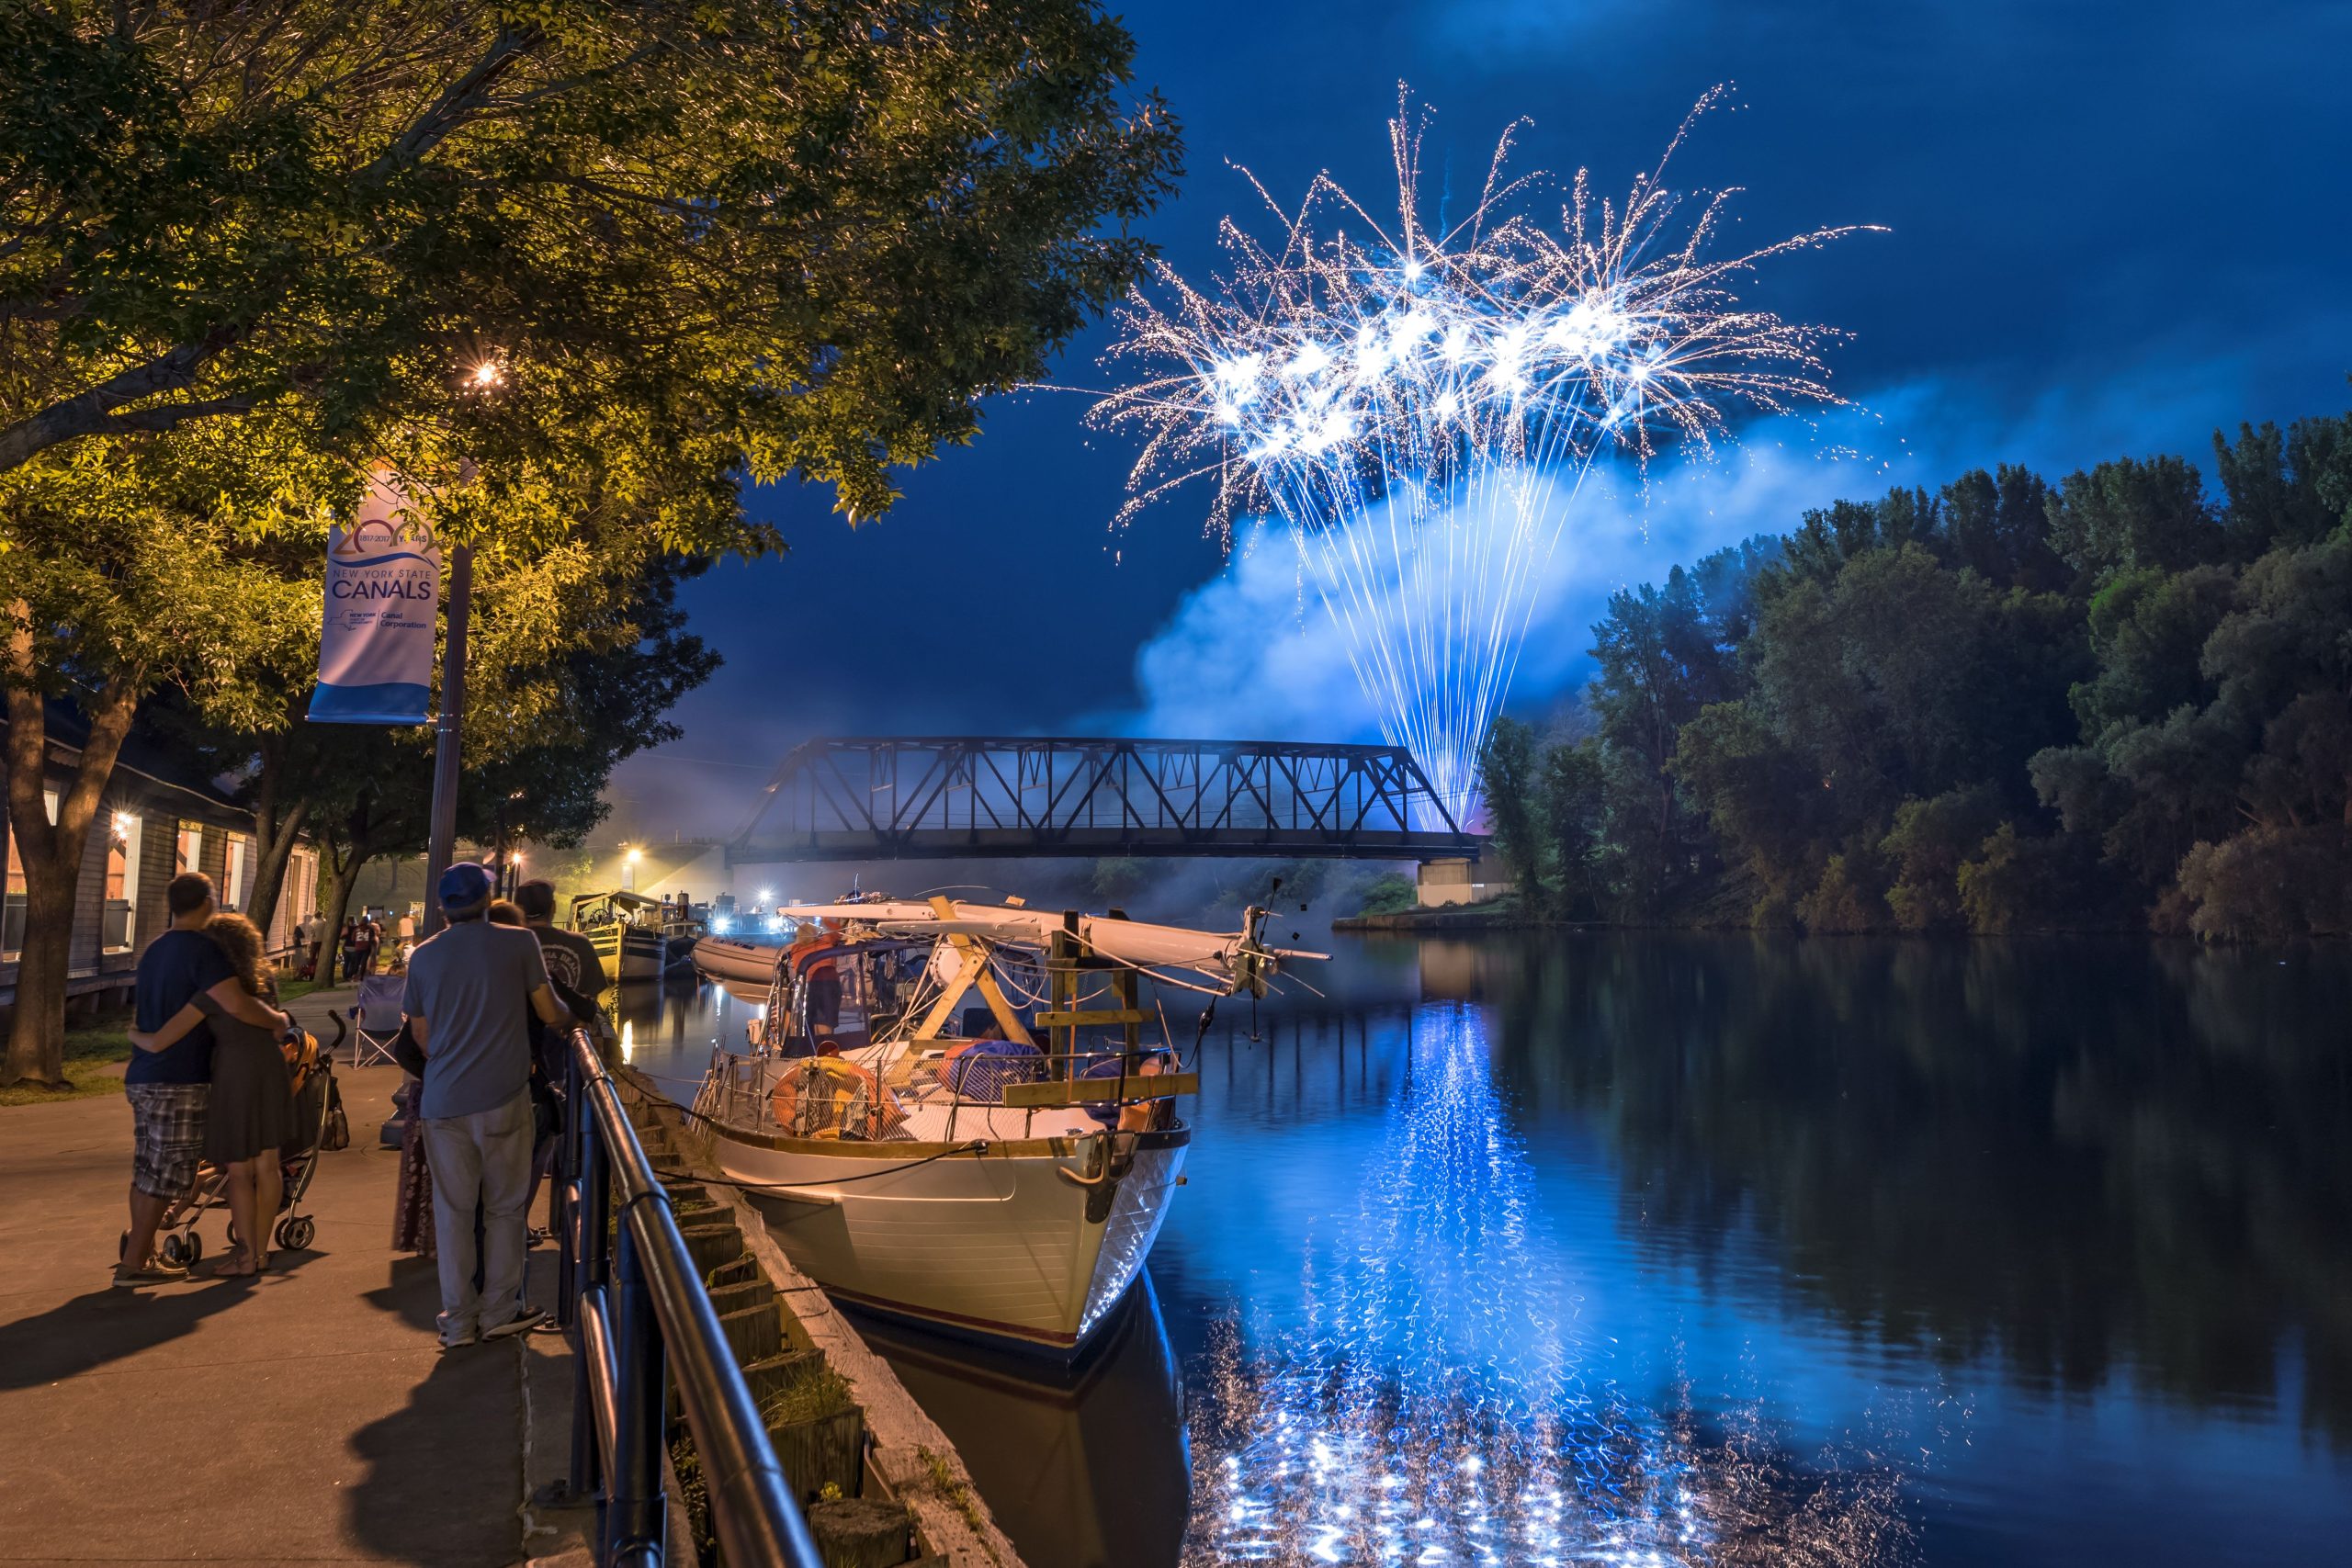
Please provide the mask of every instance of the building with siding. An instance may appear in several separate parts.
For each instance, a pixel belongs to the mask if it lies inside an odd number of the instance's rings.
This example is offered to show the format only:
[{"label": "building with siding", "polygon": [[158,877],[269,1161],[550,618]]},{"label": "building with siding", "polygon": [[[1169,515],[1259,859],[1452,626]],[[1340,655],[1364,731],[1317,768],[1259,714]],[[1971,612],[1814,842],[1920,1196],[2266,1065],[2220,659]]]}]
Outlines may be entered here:
[{"label": "building with siding", "polygon": [[[78,883],[67,987],[69,1009],[90,1010],[126,1000],[140,948],[169,924],[164,894],[170,879],[181,870],[195,869],[212,876],[224,908],[243,909],[252,900],[259,855],[253,818],[213,783],[135,735],[126,740],[88,837]],[[14,1003],[17,956],[22,945],[27,888],[14,833],[6,834],[6,905],[0,905],[0,1010]],[[290,945],[295,924],[316,908],[319,857],[309,845],[298,845],[289,858],[283,892],[266,936],[272,950]],[[71,706],[51,703],[48,718],[50,782],[45,793],[51,812],[71,781],[86,729]]]}]

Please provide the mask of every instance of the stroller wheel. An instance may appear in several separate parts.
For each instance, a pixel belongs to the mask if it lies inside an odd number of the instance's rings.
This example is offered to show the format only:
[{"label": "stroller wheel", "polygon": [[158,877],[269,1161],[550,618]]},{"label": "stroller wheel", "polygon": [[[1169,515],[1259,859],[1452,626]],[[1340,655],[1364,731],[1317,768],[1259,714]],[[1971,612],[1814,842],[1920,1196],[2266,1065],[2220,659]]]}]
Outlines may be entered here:
[{"label": "stroller wheel", "polygon": [[204,1257],[204,1244],[200,1234],[192,1229],[186,1234],[183,1262],[191,1268]]},{"label": "stroller wheel", "polygon": [[118,1258],[119,1261],[126,1258],[129,1239],[129,1232],[127,1228],[119,1234],[118,1243]]},{"label": "stroller wheel", "polygon": [[232,1219],[228,1224],[226,1229],[226,1240],[232,1248],[241,1245],[241,1235],[236,1224]]},{"label": "stroller wheel", "polygon": [[300,1251],[308,1250],[314,1236],[314,1223],[311,1217],[306,1215],[290,1217],[281,1223],[277,1228],[277,1245],[288,1250]]},{"label": "stroller wheel", "polygon": [[175,1233],[164,1240],[159,1250],[163,1261],[175,1267],[186,1268],[195,1261],[187,1238]]}]

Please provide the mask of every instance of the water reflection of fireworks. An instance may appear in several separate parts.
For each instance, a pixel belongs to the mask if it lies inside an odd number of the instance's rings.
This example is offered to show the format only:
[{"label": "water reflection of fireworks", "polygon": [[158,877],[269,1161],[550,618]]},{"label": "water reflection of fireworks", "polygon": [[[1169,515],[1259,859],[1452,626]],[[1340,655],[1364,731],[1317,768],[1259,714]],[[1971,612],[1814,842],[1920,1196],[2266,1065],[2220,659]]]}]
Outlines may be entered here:
[{"label": "water reflection of fireworks", "polygon": [[1796,1495],[1784,1457],[1758,1419],[1707,1439],[1689,1416],[1644,1411],[1588,1367],[1570,1282],[1529,1235],[1531,1173],[1493,1083],[1482,1016],[1474,1010],[1433,1010],[1418,1020],[1413,1076],[1391,1106],[1383,1163],[1367,1180],[1338,1247],[1312,1270],[1306,1327],[1260,1349],[1229,1329],[1218,1337],[1199,1430],[1186,1562],[1665,1565],[1744,1560],[1872,1563],[1899,1550],[1904,1534],[1887,1477],[1862,1473]]}]

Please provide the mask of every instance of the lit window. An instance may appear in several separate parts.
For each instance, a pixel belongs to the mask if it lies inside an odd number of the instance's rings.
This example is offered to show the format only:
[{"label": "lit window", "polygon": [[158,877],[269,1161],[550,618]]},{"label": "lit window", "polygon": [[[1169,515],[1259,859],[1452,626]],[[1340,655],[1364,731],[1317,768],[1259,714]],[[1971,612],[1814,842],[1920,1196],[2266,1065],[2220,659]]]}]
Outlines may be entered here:
[{"label": "lit window", "polygon": [[[24,869],[12,824],[7,835],[5,905],[0,907],[0,960],[14,960],[20,951],[26,919],[27,889]],[[44,803],[50,821],[54,823],[60,800],[57,792],[44,792]]]},{"label": "lit window", "polygon": [[143,823],[134,812],[116,811],[109,823],[105,894],[101,915],[101,949],[107,953],[130,952],[136,942],[135,918],[139,867]]},{"label": "lit window", "polygon": [[222,908],[232,911],[242,909],[245,901],[246,887],[245,879],[250,840],[241,835],[232,834],[227,837],[224,874],[219,893],[219,900]]},{"label": "lit window", "polygon": [[183,820],[178,829],[176,870],[180,873],[201,871],[204,828],[199,824]]}]

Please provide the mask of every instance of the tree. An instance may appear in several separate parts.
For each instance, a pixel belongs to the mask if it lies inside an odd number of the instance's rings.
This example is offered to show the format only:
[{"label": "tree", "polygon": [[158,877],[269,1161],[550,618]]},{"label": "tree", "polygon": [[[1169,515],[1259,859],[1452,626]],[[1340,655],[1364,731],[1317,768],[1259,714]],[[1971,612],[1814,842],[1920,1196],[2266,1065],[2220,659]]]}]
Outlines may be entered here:
[{"label": "tree", "polygon": [[[56,831],[28,855],[28,898],[49,916],[69,907],[81,836],[135,707],[169,661],[142,642],[178,627],[194,687],[230,689],[246,656],[231,637],[233,581],[278,590],[249,558],[214,573],[177,543],[193,516],[208,549],[283,536],[316,548],[325,509],[349,502],[360,465],[383,459],[403,475],[444,541],[529,560],[562,545],[581,514],[627,518],[663,551],[775,548],[774,532],[744,522],[740,485],[789,476],[830,484],[853,520],[891,504],[889,471],[977,433],[978,399],[1036,378],[1057,346],[1135,278],[1146,251],[1128,227],[1168,190],[1179,166],[1175,127],[1154,95],[1125,100],[1130,40],[1087,0],[911,9],[889,0],[660,0],[616,9],[595,0],[514,7],[277,0],[240,7],[60,1],[0,7],[0,509],[11,521],[10,798],[40,804],[40,695],[81,693],[93,735]],[[57,1074],[63,926],[27,952],[6,1077]],[[67,519],[112,508],[156,537],[92,570]],[[179,589],[137,632],[96,590],[109,570]],[[220,469],[212,494],[174,496],[164,472]]]},{"label": "tree", "polygon": [[[706,563],[653,550],[648,530],[617,526],[583,529],[573,546],[527,560],[492,559],[477,584],[480,637],[468,649],[469,706],[458,829],[461,837],[504,852],[516,841],[575,848],[607,813],[602,792],[614,766],[628,756],[678,738],[668,710],[717,668],[718,657],[685,629],[676,593]],[[281,731],[225,739],[224,750],[252,756],[245,797],[273,802],[282,822],[311,822],[318,831],[329,886],[321,911],[338,923],[359,874],[374,858],[424,850],[429,822],[431,755],[428,734],[298,722]]]},{"label": "tree", "polygon": [[1145,250],[1125,229],[1172,186],[1180,154],[1174,125],[1155,95],[1123,101],[1132,41],[1088,0],[1016,0],[987,6],[908,6],[892,0],[665,0],[419,6],[398,0],[269,0],[249,6],[185,6],[55,0],[0,9],[0,472],[58,446],[238,418],[291,398],[319,410],[333,429],[433,413],[456,367],[503,350],[592,400],[654,411],[682,444],[728,455],[762,480],[791,473],[830,483],[854,516],[879,513],[893,497],[887,469],[972,436],[978,396],[1035,378],[1052,350],[1133,280]]},{"label": "tree", "polygon": [[2063,592],[2072,575],[2049,545],[2049,488],[2039,476],[2021,467],[2003,464],[1992,474],[1979,468],[1941,490],[1944,538],[1948,563],[1969,568],[1990,582],[2041,592]]},{"label": "tree", "polygon": [[2213,437],[2217,474],[2228,498],[2222,519],[2235,559],[2247,562],[2278,543],[2298,546],[2316,543],[2340,525],[2352,506],[2352,417],[2297,421],[2284,435],[2269,422],[2257,428],[2241,423],[2239,439],[2233,445],[2218,431]]},{"label": "tree", "polygon": [[1627,910],[1645,914],[1658,910],[1690,873],[1692,829],[1670,769],[1681,730],[1708,705],[1735,697],[1744,686],[1736,649],[1749,635],[1757,610],[1756,583],[1781,557],[1779,541],[1751,541],[1713,553],[1690,571],[1671,570],[1663,590],[1645,585],[1611,595],[1603,619],[1592,628],[1598,671],[1585,696],[1597,725],[1604,784],[1607,881]]},{"label": "tree", "polygon": [[1605,816],[1606,773],[1598,739],[1589,737],[1580,739],[1556,741],[1544,751],[1540,780],[1540,826],[1552,872],[1547,899],[1554,912],[1563,918],[1598,918],[1602,912],[1607,892],[1607,874],[1601,852]]},{"label": "tree", "polygon": [[1893,827],[1879,847],[1893,865],[1894,878],[1885,898],[1897,926],[1914,931],[1961,928],[1964,922],[1956,877],[1960,867],[2000,823],[2001,793],[1988,784],[1978,784],[1928,798],[1908,800],[1896,809]]},{"label": "tree", "polygon": [[1728,852],[1755,883],[1758,891],[1751,919],[1758,926],[1780,925],[1793,916],[1795,900],[1811,882],[1813,849],[1825,814],[1826,787],[1746,702],[1711,704],[1682,729],[1672,762],[1673,776],[1689,793]]},{"label": "tree", "polygon": [[[155,687],[176,684],[195,705],[220,719],[251,718],[266,701],[254,677],[285,643],[316,632],[317,601],[238,557],[237,533],[255,520],[280,517],[322,479],[295,440],[266,446],[287,464],[262,488],[257,472],[209,432],[192,432],[114,453],[89,446],[21,467],[0,490],[1,692],[7,708],[6,781],[9,822],[23,866],[28,908],[2,1083],[62,1084],[63,1006],[76,887],[88,831],[140,704]],[[51,822],[45,809],[49,704],[58,699],[78,706],[89,732]]]},{"label": "tree", "polygon": [[1522,906],[1532,909],[1541,908],[1544,864],[1544,842],[1537,803],[1540,755],[1533,728],[1522,721],[1501,716],[1491,727],[1479,755],[1479,780],[1493,846],[1521,890]]},{"label": "tree", "polygon": [[2120,458],[2067,476],[2049,500],[2050,541],[2054,552],[2086,582],[2097,583],[2118,572],[2145,568],[2177,570],[2216,557],[2224,542],[2206,501],[2197,468],[2178,457],[2161,456],[2147,459]]}]

